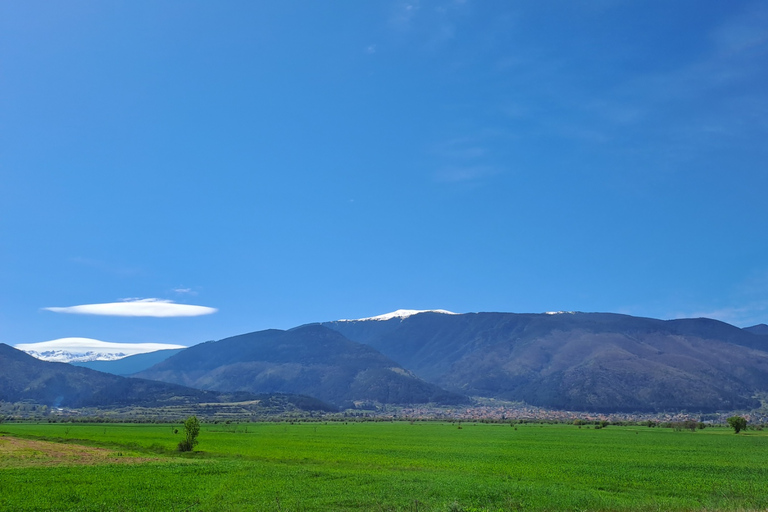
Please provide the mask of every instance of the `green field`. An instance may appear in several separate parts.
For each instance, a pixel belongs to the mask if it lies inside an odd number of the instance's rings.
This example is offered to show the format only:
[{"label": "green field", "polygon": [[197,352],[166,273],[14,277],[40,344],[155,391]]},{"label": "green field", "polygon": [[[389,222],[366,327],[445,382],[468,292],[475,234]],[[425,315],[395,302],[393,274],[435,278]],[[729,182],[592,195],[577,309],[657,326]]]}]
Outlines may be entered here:
[{"label": "green field", "polygon": [[195,453],[182,455],[174,451],[184,429],[179,425],[69,424],[0,424],[0,510],[146,510],[169,511],[246,510],[284,511],[345,510],[490,510],[768,510],[768,434],[751,431],[737,435],[725,427],[694,432],[659,428],[610,426],[604,429],[559,425],[462,424],[429,422],[302,423],[204,424]]}]

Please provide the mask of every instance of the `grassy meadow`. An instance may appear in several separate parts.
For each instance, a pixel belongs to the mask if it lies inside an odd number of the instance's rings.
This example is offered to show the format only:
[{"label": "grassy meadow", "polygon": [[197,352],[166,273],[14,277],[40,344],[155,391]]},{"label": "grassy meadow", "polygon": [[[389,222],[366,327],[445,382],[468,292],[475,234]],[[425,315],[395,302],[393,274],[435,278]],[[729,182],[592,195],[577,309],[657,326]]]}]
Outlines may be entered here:
[{"label": "grassy meadow", "polygon": [[590,510],[768,510],[768,434],[752,431],[735,434],[728,428],[711,428],[695,432],[658,428],[612,426],[602,429],[562,425],[462,423],[416,422],[341,423],[274,423],[204,424],[195,453],[180,454],[174,450],[183,433],[182,425],[128,424],[0,424],[0,510],[237,511],[327,511]]}]

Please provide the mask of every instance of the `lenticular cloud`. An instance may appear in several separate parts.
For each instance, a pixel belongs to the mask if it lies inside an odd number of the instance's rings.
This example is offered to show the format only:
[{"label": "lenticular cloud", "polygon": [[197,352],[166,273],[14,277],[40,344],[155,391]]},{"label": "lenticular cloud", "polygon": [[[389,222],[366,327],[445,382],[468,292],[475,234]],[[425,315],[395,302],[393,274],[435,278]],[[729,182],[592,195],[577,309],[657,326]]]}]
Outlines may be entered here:
[{"label": "lenticular cloud", "polygon": [[42,309],[58,313],[113,316],[134,317],[188,317],[212,314],[219,311],[215,308],[197,305],[177,304],[172,301],[153,298],[137,299],[119,302],[81,305],[66,307],[48,307]]}]

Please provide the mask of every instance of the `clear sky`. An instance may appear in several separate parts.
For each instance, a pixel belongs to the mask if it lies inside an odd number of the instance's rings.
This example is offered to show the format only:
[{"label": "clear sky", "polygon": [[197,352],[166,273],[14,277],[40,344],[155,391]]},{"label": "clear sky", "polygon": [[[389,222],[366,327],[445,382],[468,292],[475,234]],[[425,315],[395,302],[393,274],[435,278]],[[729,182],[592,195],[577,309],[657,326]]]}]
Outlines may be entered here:
[{"label": "clear sky", "polygon": [[400,308],[522,312],[565,310],[617,312],[661,318],[708,316],[742,326],[768,322],[768,3],[761,1],[350,1],[95,1],[0,2],[0,341],[14,345],[76,336],[115,342],[191,344],[267,328],[288,328],[307,322],[373,316]]}]

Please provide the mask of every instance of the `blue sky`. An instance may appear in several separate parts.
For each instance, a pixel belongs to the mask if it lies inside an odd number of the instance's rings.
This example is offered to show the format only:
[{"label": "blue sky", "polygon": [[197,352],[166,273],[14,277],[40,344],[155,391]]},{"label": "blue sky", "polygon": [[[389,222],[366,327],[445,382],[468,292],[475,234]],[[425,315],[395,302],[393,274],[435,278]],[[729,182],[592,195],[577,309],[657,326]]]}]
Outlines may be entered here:
[{"label": "blue sky", "polygon": [[[0,342],[17,344],[80,336],[114,342],[194,343],[267,328],[287,328],[308,322],[372,316],[401,308],[525,312],[562,310],[607,311],[662,318],[708,316],[745,326],[768,321],[768,6],[763,2],[640,1],[544,2],[411,1],[407,2],[184,2],[2,2],[0,10]],[[169,308],[169,302],[211,308],[183,316],[125,316],[125,304],[77,315],[57,308],[120,302]]]}]

